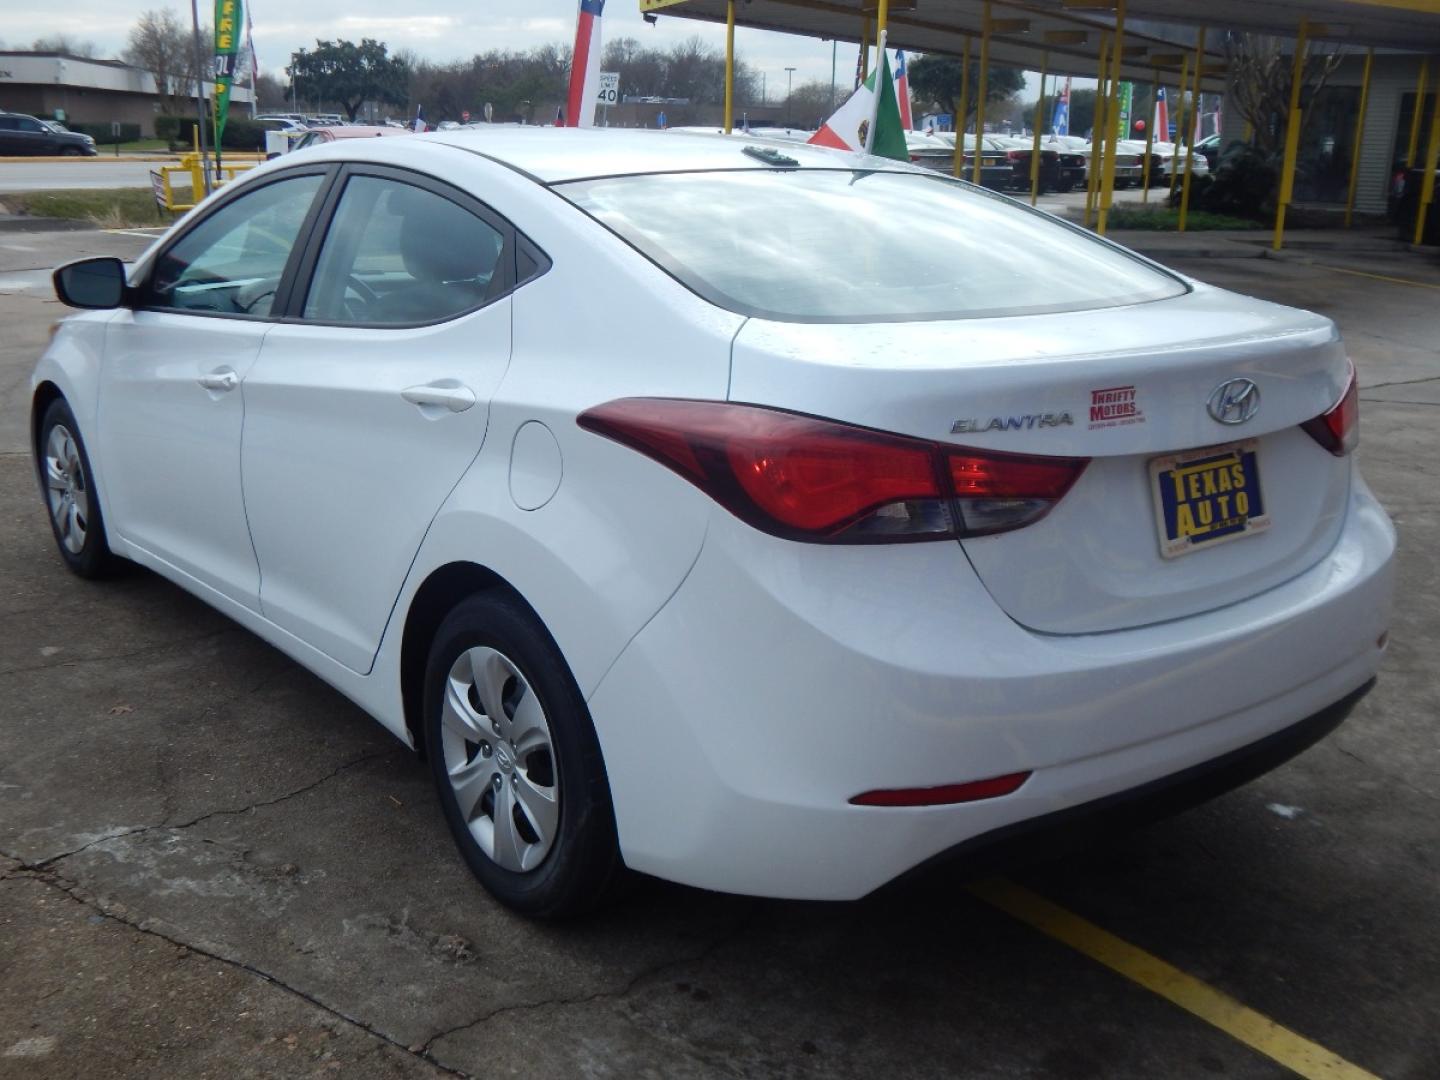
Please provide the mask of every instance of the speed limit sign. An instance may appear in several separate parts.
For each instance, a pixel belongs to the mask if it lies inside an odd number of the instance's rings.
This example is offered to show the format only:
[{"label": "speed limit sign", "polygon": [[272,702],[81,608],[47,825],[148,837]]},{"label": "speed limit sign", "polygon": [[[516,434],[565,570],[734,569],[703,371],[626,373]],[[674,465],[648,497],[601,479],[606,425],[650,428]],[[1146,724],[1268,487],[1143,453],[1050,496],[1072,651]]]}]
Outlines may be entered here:
[{"label": "speed limit sign", "polygon": [[599,89],[596,100],[598,104],[607,106],[619,104],[619,72],[600,72]]}]

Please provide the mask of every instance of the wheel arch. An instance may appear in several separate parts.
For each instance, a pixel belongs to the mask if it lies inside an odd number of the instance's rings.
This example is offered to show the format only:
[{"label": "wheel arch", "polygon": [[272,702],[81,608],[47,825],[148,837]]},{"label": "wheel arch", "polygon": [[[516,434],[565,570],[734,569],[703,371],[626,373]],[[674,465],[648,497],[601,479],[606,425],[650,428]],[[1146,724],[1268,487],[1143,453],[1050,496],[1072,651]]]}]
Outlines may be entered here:
[{"label": "wheel arch", "polygon": [[39,448],[40,426],[46,411],[55,400],[65,400],[65,396],[57,384],[47,378],[36,385],[32,398],[30,420],[30,442],[32,454],[38,453]]},{"label": "wheel arch", "polygon": [[406,612],[400,651],[400,686],[405,726],[419,755],[423,758],[427,756],[423,719],[424,677],[430,647],[443,619],[461,601],[479,592],[494,590],[505,591],[520,601],[543,626],[543,622],[524,596],[504,577],[488,567],[473,562],[451,562],[433,569],[416,591]]}]

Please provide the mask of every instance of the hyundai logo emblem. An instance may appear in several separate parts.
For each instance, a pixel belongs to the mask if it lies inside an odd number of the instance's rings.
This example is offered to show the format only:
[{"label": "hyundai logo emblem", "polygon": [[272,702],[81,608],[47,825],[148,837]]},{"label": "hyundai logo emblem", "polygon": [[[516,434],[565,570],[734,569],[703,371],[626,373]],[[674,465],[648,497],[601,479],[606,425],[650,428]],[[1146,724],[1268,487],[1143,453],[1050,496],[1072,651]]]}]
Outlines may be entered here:
[{"label": "hyundai logo emblem", "polygon": [[1256,383],[1247,378],[1235,378],[1221,383],[1211,394],[1207,404],[1208,412],[1217,422],[1228,425],[1236,425],[1246,422],[1256,414],[1260,405],[1260,390]]}]

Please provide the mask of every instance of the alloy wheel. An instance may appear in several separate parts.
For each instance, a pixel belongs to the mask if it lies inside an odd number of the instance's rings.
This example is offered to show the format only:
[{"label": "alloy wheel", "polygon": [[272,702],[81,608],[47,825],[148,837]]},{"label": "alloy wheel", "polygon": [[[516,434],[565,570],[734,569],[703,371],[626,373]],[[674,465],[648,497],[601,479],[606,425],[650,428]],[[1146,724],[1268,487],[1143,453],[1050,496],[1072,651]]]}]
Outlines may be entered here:
[{"label": "alloy wheel", "polygon": [[66,550],[78,556],[84,548],[90,517],[89,491],[75,438],[64,424],[55,424],[51,429],[47,440],[45,456],[45,474],[47,499],[57,534]]},{"label": "alloy wheel", "polygon": [[480,849],[501,868],[516,873],[538,868],[554,844],[561,820],[556,758],[551,732],[541,701],[515,663],[495,649],[481,646],[468,649],[455,660],[447,676],[442,706],[441,739],[445,770],[462,816]]}]

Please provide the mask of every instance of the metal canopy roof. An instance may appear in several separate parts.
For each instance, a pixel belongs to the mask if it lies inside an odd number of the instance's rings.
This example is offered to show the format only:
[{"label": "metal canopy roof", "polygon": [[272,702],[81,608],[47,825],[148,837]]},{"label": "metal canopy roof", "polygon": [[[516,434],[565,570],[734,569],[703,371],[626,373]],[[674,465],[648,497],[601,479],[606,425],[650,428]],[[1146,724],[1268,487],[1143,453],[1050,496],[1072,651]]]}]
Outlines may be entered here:
[{"label": "metal canopy roof", "polygon": [[[1293,37],[1303,16],[1311,21],[1311,40],[1354,45],[1398,48],[1413,52],[1440,51],[1440,0],[1203,0],[1127,0],[1123,77],[1147,82],[1156,70],[1178,74],[1183,53],[1193,52],[1194,28],[1245,29]],[[1045,55],[1051,72],[1094,76],[1101,33],[1114,30],[1114,14],[1095,0],[1030,0],[1008,3],[992,3],[991,64],[1038,70]],[[970,39],[972,56],[977,55],[984,10],[983,0],[890,0],[887,44],[914,52],[960,54]],[[736,0],[736,25],[857,43],[876,8],[876,0]],[[641,11],[725,23],[728,0],[638,0]],[[1223,90],[1225,57],[1219,34],[1207,38],[1205,90]]]}]

